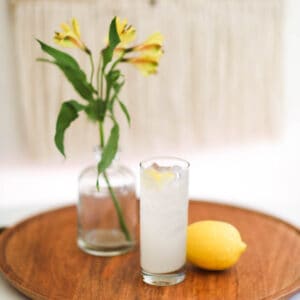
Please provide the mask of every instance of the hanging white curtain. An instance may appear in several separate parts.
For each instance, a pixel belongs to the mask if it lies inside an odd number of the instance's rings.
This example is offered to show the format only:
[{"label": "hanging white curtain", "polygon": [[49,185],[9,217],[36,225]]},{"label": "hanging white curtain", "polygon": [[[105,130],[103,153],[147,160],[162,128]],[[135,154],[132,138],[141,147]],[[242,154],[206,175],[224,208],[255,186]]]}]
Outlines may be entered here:
[{"label": "hanging white curtain", "polygon": [[[45,57],[35,41],[35,37],[52,44],[53,31],[59,30],[59,24],[76,16],[80,22],[83,40],[93,49],[94,55],[104,44],[104,39],[111,19],[115,14],[127,19],[137,28],[139,41],[155,31],[161,31],[165,37],[165,51],[157,76],[145,78],[130,66],[124,66],[126,81],[121,97],[127,105],[132,117],[132,125],[129,130],[123,115],[119,114],[122,125],[121,146],[126,155],[176,154],[186,151],[197,151],[201,148],[224,145],[240,144],[261,139],[274,139],[279,134],[282,120],[282,17],[283,2],[279,0],[192,0],[186,1],[164,0],[149,1],[142,0],[13,0],[12,4],[15,29],[15,48],[19,78],[20,96],[18,100],[22,110],[22,118],[20,125],[33,158],[49,158],[58,156],[53,141],[56,117],[62,101],[78,97],[58,69],[53,66],[35,62],[36,57]],[[72,155],[82,155],[98,142],[97,126],[88,123],[84,116],[66,132],[66,152]],[[69,51],[79,59],[89,73],[89,60],[77,50]]]}]

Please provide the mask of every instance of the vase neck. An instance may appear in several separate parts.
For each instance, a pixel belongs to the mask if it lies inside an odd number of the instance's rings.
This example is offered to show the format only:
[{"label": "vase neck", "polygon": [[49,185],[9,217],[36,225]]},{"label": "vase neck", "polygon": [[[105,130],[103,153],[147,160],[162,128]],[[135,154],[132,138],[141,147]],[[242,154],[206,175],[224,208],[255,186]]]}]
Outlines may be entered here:
[{"label": "vase neck", "polygon": [[[94,154],[97,165],[101,159],[102,153],[103,152],[103,148],[102,148],[98,145],[94,147]],[[120,151],[118,150],[114,159],[113,160],[112,164],[114,164],[119,161],[119,157]]]}]

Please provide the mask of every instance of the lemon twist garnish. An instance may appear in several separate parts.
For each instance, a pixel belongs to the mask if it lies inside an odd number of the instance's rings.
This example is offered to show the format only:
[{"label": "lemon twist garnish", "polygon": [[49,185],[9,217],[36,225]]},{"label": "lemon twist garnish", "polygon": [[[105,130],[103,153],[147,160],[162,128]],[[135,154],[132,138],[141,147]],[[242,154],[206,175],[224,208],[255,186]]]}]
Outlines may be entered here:
[{"label": "lemon twist garnish", "polygon": [[174,179],[175,178],[175,174],[173,172],[167,171],[158,171],[152,167],[145,170],[145,175],[148,177],[160,186]]}]

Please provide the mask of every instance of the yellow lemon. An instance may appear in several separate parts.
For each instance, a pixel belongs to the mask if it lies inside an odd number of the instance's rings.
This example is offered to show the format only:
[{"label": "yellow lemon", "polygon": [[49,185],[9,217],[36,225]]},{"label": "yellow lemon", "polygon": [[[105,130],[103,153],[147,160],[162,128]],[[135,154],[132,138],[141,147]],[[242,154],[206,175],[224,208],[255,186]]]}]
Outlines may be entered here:
[{"label": "yellow lemon", "polygon": [[157,184],[160,186],[161,186],[175,178],[175,174],[173,172],[167,171],[160,171],[152,167],[145,170],[145,175],[152,180]]},{"label": "yellow lemon", "polygon": [[241,254],[245,251],[247,246],[241,239],[239,231],[232,225],[226,222],[206,220],[207,221],[202,221],[196,222],[188,226],[187,233],[187,259],[192,263],[202,268],[210,270],[224,270],[234,265],[238,260]]}]

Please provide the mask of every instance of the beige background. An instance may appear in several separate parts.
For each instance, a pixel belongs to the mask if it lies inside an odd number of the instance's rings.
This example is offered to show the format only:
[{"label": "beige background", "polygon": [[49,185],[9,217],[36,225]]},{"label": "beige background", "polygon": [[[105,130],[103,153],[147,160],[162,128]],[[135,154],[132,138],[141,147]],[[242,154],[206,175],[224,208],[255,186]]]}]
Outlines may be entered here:
[{"label": "beige background", "polygon": [[[25,160],[38,161],[61,160],[54,146],[53,139],[56,118],[61,102],[77,96],[59,71],[52,66],[36,63],[35,58],[44,56],[33,37],[37,37],[51,44],[54,30],[58,30],[60,23],[76,15],[82,27],[82,37],[95,53],[102,47],[109,21],[115,15],[126,17],[137,28],[140,41],[154,31],[160,30],[165,36],[165,53],[157,76],[144,78],[129,66],[123,67],[127,82],[121,96],[132,114],[132,126],[129,131],[123,116],[119,118],[122,125],[121,147],[126,158],[139,157],[160,154],[186,155],[198,152],[203,149],[254,143],[264,140],[276,140],[280,136],[284,118],[282,51],[284,7],[284,1],[222,0],[200,1],[196,0],[182,1],[166,0],[162,1],[96,1],[68,0],[64,1],[50,0],[10,0],[10,15],[4,15],[4,22],[7,27],[5,49],[13,55],[4,61],[6,72],[1,71],[8,85],[4,85],[5,99],[13,99],[10,103],[5,100],[9,114],[4,114],[4,124],[12,123],[8,130],[13,132],[15,139],[4,133],[14,148],[22,147],[22,156]],[[94,145],[98,143],[96,126],[87,123],[83,115],[68,131],[66,137],[66,150],[73,161],[88,155]],[[88,59],[77,50],[71,51],[89,71]]]}]

